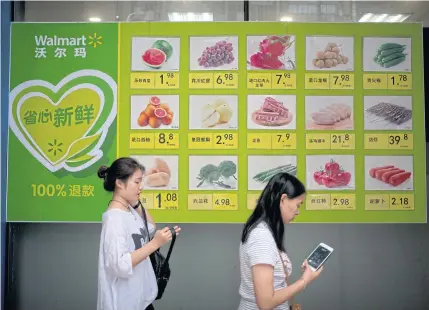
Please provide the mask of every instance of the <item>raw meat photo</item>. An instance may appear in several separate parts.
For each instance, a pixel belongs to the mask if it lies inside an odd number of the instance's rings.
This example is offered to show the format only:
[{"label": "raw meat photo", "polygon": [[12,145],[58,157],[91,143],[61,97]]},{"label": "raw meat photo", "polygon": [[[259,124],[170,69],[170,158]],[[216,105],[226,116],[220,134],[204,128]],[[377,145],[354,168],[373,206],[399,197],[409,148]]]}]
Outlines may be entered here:
[{"label": "raw meat photo", "polygon": [[133,157],[141,164],[145,167],[146,171],[143,179],[144,189],[149,190],[174,190],[178,189],[178,156],[166,156],[162,155],[158,156],[146,155],[135,155],[131,157]]},{"label": "raw meat photo", "polygon": [[248,98],[247,113],[248,117],[248,129],[296,129],[296,95],[249,95]]},{"label": "raw meat photo", "polygon": [[247,36],[247,68],[250,70],[296,70],[295,55],[295,36],[281,35],[269,35],[265,36]]},{"label": "raw meat photo", "polygon": [[238,115],[238,96],[234,95],[217,96],[215,95],[191,95],[189,98],[189,129],[237,129]]},{"label": "raw meat photo", "polygon": [[340,71],[354,71],[354,42],[353,37],[334,37],[312,36],[310,37],[306,37],[306,70],[317,70]]},{"label": "raw meat photo", "polygon": [[365,156],[365,168],[366,172],[365,179],[365,190],[413,190],[413,167],[412,156]]},{"label": "raw meat photo", "polygon": [[231,37],[190,37],[190,70],[238,70],[238,36],[233,36]]},{"label": "raw meat photo", "polygon": [[248,156],[248,190],[262,190],[273,176],[279,173],[288,173],[292,175],[296,176],[297,172],[297,167],[296,156],[286,156],[258,155],[256,156]]},{"label": "raw meat photo", "polygon": [[237,156],[189,156],[189,190],[236,190],[238,185],[238,171]]},{"label": "raw meat photo", "polygon": [[165,38],[143,37],[133,37],[132,40],[131,71],[179,71],[180,59],[180,38]]},{"label": "raw meat photo", "polygon": [[355,188],[354,181],[355,176],[354,161],[354,155],[307,155],[306,159],[307,163],[307,185],[309,189],[315,190],[319,189],[320,190],[336,190],[353,189]]},{"label": "raw meat photo", "polygon": [[179,129],[179,95],[155,95],[151,96],[137,95],[133,95],[131,98],[131,129],[145,130],[156,129]]},{"label": "raw meat photo", "polygon": [[407,72],[411,72],[411,59],[412,55],[411,44],[411,38],[377,37],[365,37],[363,43],[363,65],[364,71],[384,71]]},{"label": "raw meat photo", "polygon": [[353,104],[353,96],[306,96],[305,101],[306,129],[309,130],[354,130]]},{"label": "raw meat photo", "polygon": [[365,113],[364,118],[365,126],[365,130],[412,130],[412,96],[364,96],[364,105]]}]

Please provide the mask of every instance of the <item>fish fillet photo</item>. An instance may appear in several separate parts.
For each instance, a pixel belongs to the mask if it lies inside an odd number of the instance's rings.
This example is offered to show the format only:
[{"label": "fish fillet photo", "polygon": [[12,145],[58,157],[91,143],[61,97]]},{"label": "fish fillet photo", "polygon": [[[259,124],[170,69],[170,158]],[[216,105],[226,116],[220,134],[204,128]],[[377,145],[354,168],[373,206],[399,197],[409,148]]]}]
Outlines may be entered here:
[{"label": "fish fillet photo", "polygon": [[413,190],[413,156],[365,156],[365,190],[386,190],[390,191],[395,190]]},{"label": "fish fillet photo", "polygon": [[296,156],[287,156],[279,155],[281,156],[271,155],[257,155],[255,156],[248,156],[248,190],[263,190],[266,185],[271,178],[276,174],[285,172],[290,174],[296,176],[297,172],[297,161]]},{"label": "fish fillet photo", "polygon": [[131,71],[179,71],[180,59],[180,38],[169,37],[167,38],[143,37],[132,37]]},{"label": "fish fillet photo", "polygon": [[296,129],[296,95],[248,95],[247,100],[247,129],[272,129],[276,130],[283,129]]},{"label": "fish fillet photo", "polygon": [[178,166],[178,156],[154,155],[135,155],[131,157],[133,157],[141,164],[145,167],[146,171],[143,179],[144,189],[149,190],[177,190],[179,177],[178,175],[179,171]]},{"label": "fish fillet photo", "polygon": [[223,129],[237,129],[238,119],[238,95],[190,95],[189,100],[189,129],[210,129],[214,130]]},{"label": "fish fillet photo", "polygon": [[412,54],[411,44],[412,46],[411,38],[379,37],[365,37],[363,41],[363,70],[370,72],[382,71],[383,72],[411,72]]},{"label": "fish fillet photo", "polygon": [[308,36],[306,39],[306,70],[319,71],[354,71],[354,37],[312,36]]},{"label": "fish fillet photo", "polygon": [[307,130],[354,130],[354,125],[353,100],[353,96],[305,96],[305,103],[306,127]]},{"label": "fish fillet photo", "polygon": [[364,124],[365,130],[412,130],[413,126],[412,119],[412,96],[364,96]]}]

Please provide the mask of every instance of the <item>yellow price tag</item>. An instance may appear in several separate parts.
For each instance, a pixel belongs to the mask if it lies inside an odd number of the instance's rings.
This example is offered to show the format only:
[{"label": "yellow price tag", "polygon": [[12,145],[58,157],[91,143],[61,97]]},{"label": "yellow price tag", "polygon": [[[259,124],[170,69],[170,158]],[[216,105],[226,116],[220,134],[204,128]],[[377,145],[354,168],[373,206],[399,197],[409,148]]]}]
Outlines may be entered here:
[{"label": "yellow price tag", "polygon": [[189,133],[188,136],[188,148],[191,149],[212,149],[213,147],[213,137],[212,133]]},{"label": "yellow price tag", "polygon": [[142,191],[140,194],[140,200],[142,203],[144,208],[149,209],[153,209],[154,207],[154,197],[153,193],[147,193],[146,191]]},{"label": "yellow price tag", "polygon": [[213,208],[213,198],[211,194],[189,194],[188,197],[188,210],[212,210]]},{"label": "yellow price tag", "polygon": [[355,149],[355,134],[351,134],[345,133],[347,134],[331,134],[331,149]]},{"label": "yellow price tag", "polygon": [[388,135],[386,134],[365,134],[364,137],[364,149],[388,149]]},{"label": "yellow price tag", "polygon": [[363,77],[363,88],[366,89],[386,89],[388,88],[387,81],[387,74],[364,74]]},{"label": "yellow price tag", "polygon": [[177,133],[156,133],[155,136],[155,149],[178,149],[179,147],[179,134]]},{"label": "yellow price tag", "polygon": [[331,74],[330,77],[330,89],[354,89],[354,74],[346,73],[348,74]]},{"label": "yellow price tag", "polygon": [[355,200],[355,194],[331,194],[331,209],[336,210],[354,210],[356,209]]},{"label": "yellow price tag", "polygon": [[390,209],[393,210],[414,210],[414,195],[412,194],[390,194]]},{"label": "yellow price tag", "polygon": [[331,144],[330,146],[331,139],[330,134],[306,134],[306,148],[309,149],[330,149]]},{"label": "yellow price tag", "polygon": [[413,149],[413,136],[412,132],[407,134],[390,134],[388,135],[388,139],[389,149]]},{"label": "yellow price tag", "polygon": [[329,194],[308,194],[306,198],[306,210],[330,210],[331,208],[331,198]]},{"label": "yellow price tag", "polygon": [[238,210],[237,194],[213,194],[213,209],[216,210]]},{"label": "yellow price tag", "polygon": [[155,76],[155,89],[178,89],[179,87],[179,73],[169,72],[165,72],[161,73],[157,73]]},{"label": "yellow price tag", "polygon": [[153,133],[131,133],[130,136],[130,149],[153,149],[154,147],[154,141],[155,141]]},{"label": "yellow price tag", "polygon": [[253,194],[247,194],[247,209],[250,210],[254,210],[256,206],[258,200],[260,196],[260,194],[256,194],[252,193]]},{"label": "yellow price tag", "polygon": [[178,194],[175,192],[159,192],[161,193],[154,194],[154,209],[177,210],[179,207]]},{"label": "yellow price tag", "polygon": [[365,210],[375,210],[373,211],[382,210],[389,210],[390,204],[389,197],[390,196],[386,194],[382,195],[370,194],[372,195],[365,195]]},{"label": "yellow price tag", "polygon": [[214,76],[214,89],[237,89],[238,87],[238,74],[236,73],[215,73]]},{"label": "yellow price tag", "polygon": [[330,81],[329,74],[306,74],[305,77],[305,89],[329,89],[329,83]]},{"label": "yellow price tag", "polygon": [[250,89],[271,89],[272,83],[271,78],[271,74],[269,73],[248,73],[247,78],[247,88]]},{"label": "yellow price tag", "polygon": [[272,134],[272,139],[271,146],[272,144],[272,149],[296,149],[296,134],[294,133],[278,133],[276,134]]},{"label": "yellow price tag", "polygon": [[412,88],[412,74],[388,74],[388,89],[395,90],[411,90]]},{"label": "yellow price tag", "polygon": [[271,149],[271,138],[270,134],[264,133],[248,133],[247,138],[247,148],[250,149]]},{"label": "yellow price tag", "polygon": [[213,134],[213,149],[237,149],[238,147],[238,134],[236,133],[216,133],[218,134]]},{"label": "yellow price tag", "polygon": [[272,73],[272,89],[296,89],[296,74],[294,73]]},{"label": "yellow price tag", "polygon": [[130,78],[131,76],[130,83],[130,88],[135,89],[153,89],[155,85],[155,74],[153,73],[131,73]]},{"label": "yellow price tag", "polygon": [[189,73],[189,88],[192,89],[212,89],[213,87],[213,73]]}]

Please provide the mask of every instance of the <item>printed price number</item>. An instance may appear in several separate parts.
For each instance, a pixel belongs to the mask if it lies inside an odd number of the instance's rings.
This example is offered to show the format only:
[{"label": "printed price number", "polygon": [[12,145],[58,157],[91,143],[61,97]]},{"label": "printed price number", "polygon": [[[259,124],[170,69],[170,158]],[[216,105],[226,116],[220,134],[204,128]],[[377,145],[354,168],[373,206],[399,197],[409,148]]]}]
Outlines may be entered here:
[{"label": "printed price number", "polygon": [[214,137],[214,148],[237,148],[237,134],[230,133],[226,133],[224,134],[215,134]]},{"label": "printed price number", "polygon": [[413,147],[413,135],[411,134],[389,134],[388,139],[389,148],[398,149],[412,149]]},{"label": "printed price number", "polygon": [[214,76],[215,83],[213,88],[237,88],[238,86],[238,75],[235,73],[220,73]]},{"label": "printed price number", "polygon": [[390,197],[390,209],[397,210],[413,210],[414,208],[414,196],[411,194],[391,194]]},{"label": "printed price number", "polygon": [[296,149],[296,134],[294,133],[286,133],[284,134],[273,134],[272,143],[272,149]]},{"label": "printed price number", "polygon": [[177,210],[178,208],[178,194],[176,193],[166,192],[168,193],[159,193],[154,197],[156,198],[155,205],[156,203],[155,208],[158,209]]},{"label": "printed price number", "polygon": [[334,204],[332,205],[339,206],[349,206],[350,204],[350,200],[347,198],[333,198],[332,203]]},{"label": "printed price number", "polygon": [[218,210],[237,210],[238,208],[237,199],[237,195],[235,194],[213,194],[213,209]]},{"label": "printed price number", "polygon": [[355,147],[355,143],[354,134],[332,134],[331,137],[331,149],[354,149]]},{"label": "printed price number", "polygon": [[273,73],[272,80],[273,81],[272,86],[273,89],[296,89],[296,74],[294,73],[282,73],[284,74],[278,73]]},{"label": "printed price number", "polygon": [[330,77],[330,88],[333,89],[354,89],[354,75],[352,74],[332,74]]},{"label": "printed price number", "polygon": [[178,148],[179,146],[179,141],[178,134],[172,133],[158,133],[156,136],[156,141],[155,148]]},{"label": "printed price number", "polygon": [[411,89],[412,87],[412,76],[409,74],[391,74],[393,75],[388,75],[388,81],[389,81],[388,85],[388,89],[394,89],[398,90],[405,89]]},{"label": "printed price number", "polygon": [[353,194],[332,194],[331,197],[331,207],[332,209],[343,210],[351,210],[355,209],[355,195]]},{"label": "printed price number", "polygon": [[178,78],[178,74],[176,73],[169,72],[167,73],[161,73],[157,74],[155,82],[155,89],[164,88],[177,88],[179,87]]}]

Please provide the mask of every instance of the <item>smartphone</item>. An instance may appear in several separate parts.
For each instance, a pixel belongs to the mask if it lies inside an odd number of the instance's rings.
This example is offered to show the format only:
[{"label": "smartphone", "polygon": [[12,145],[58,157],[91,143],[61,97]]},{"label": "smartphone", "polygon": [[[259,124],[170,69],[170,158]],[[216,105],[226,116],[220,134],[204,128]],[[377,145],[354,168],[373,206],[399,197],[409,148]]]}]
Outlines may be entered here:
[{"label": "smartphone", "polygon": [[311,270],[315,271],[319,269],[326,261],[330,256],[334,250],[333,248],[329,246],[324,243],[320,243],[311,253],[307,258],[308,263]]}]

